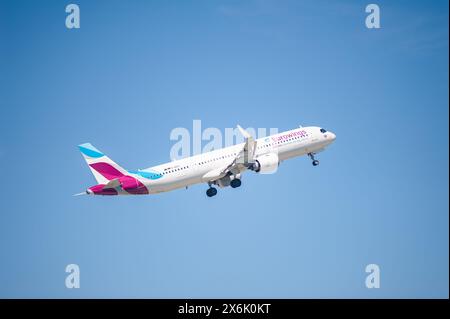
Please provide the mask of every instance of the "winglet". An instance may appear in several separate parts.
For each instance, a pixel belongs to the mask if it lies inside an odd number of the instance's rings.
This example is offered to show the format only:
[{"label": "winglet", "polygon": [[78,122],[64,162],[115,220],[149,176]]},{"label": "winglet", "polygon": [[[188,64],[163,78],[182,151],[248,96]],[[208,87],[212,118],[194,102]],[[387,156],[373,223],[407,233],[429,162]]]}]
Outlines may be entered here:
[{"label": "winglet", "polygon": [[242,135],[246,138],[249,139],[247,138],[251,138],[251,135],[239,125],[237,125],[237,127]]}]

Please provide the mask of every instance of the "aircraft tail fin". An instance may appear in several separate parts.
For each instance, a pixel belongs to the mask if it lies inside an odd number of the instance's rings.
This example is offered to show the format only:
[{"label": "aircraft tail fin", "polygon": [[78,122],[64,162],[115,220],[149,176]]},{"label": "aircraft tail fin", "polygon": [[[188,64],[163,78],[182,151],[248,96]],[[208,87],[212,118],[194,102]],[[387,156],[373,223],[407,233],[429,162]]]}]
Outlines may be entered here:
[{"label": "aircraft tail fin", "polygon": [[99,184],[107,184],[109,181],[127,174],[126,170],[113,161],[108,157],[89,143],[85,143],[78,146],[79,149],[87,163],[92,173]]}]

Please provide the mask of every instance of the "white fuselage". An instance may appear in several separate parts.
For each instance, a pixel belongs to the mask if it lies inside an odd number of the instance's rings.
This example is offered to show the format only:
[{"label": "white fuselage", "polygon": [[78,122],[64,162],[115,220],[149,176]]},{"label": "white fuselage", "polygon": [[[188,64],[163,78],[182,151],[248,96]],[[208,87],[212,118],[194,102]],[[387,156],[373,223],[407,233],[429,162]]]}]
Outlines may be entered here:
[{"label": "white fuselage", "polygon": [[[179,188],[181,188],[200,183],[206,183],[205,174],[225,166],[231,162],[243,148],[244,143],[216,150],[160,165],[141,170],[139,172],[151,172],[161,174],[160,178],[152,180],[136,176],[148,189],[149,193],[157,193],[170,191]],[[303,127],[262,138],[257,139],[257,147],[255,154],[255,159],[271,152],[277,154],[280,162],[295,157],[318,152],[322,150],[335,140],[335,135],[331,132],[322,132],[320,127]]]}]

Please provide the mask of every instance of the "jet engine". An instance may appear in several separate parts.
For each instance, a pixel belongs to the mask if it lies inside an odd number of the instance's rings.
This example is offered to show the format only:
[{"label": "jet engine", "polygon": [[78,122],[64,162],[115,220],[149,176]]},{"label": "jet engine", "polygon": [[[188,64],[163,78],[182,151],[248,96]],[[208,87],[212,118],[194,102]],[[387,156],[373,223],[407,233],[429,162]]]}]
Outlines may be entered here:
[{"label": "jet engine", "polygon": [[273,153],[270,153],[259,156],[256,160],[255,162],[252,166],[251,169],[258,173],[267,174],[275,173],[279,165],[279,158],[277,154]]}]

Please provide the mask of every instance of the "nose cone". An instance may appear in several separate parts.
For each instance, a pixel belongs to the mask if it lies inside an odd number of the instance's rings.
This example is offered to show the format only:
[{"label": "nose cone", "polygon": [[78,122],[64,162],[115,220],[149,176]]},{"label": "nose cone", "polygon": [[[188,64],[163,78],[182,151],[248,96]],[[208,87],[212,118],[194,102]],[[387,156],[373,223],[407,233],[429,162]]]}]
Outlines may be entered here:
[{"label": "nose cone", "polygon": [[334,133],[330,132],[329,133],[329,137],[333,142],[336,138],[336,135]]}]

